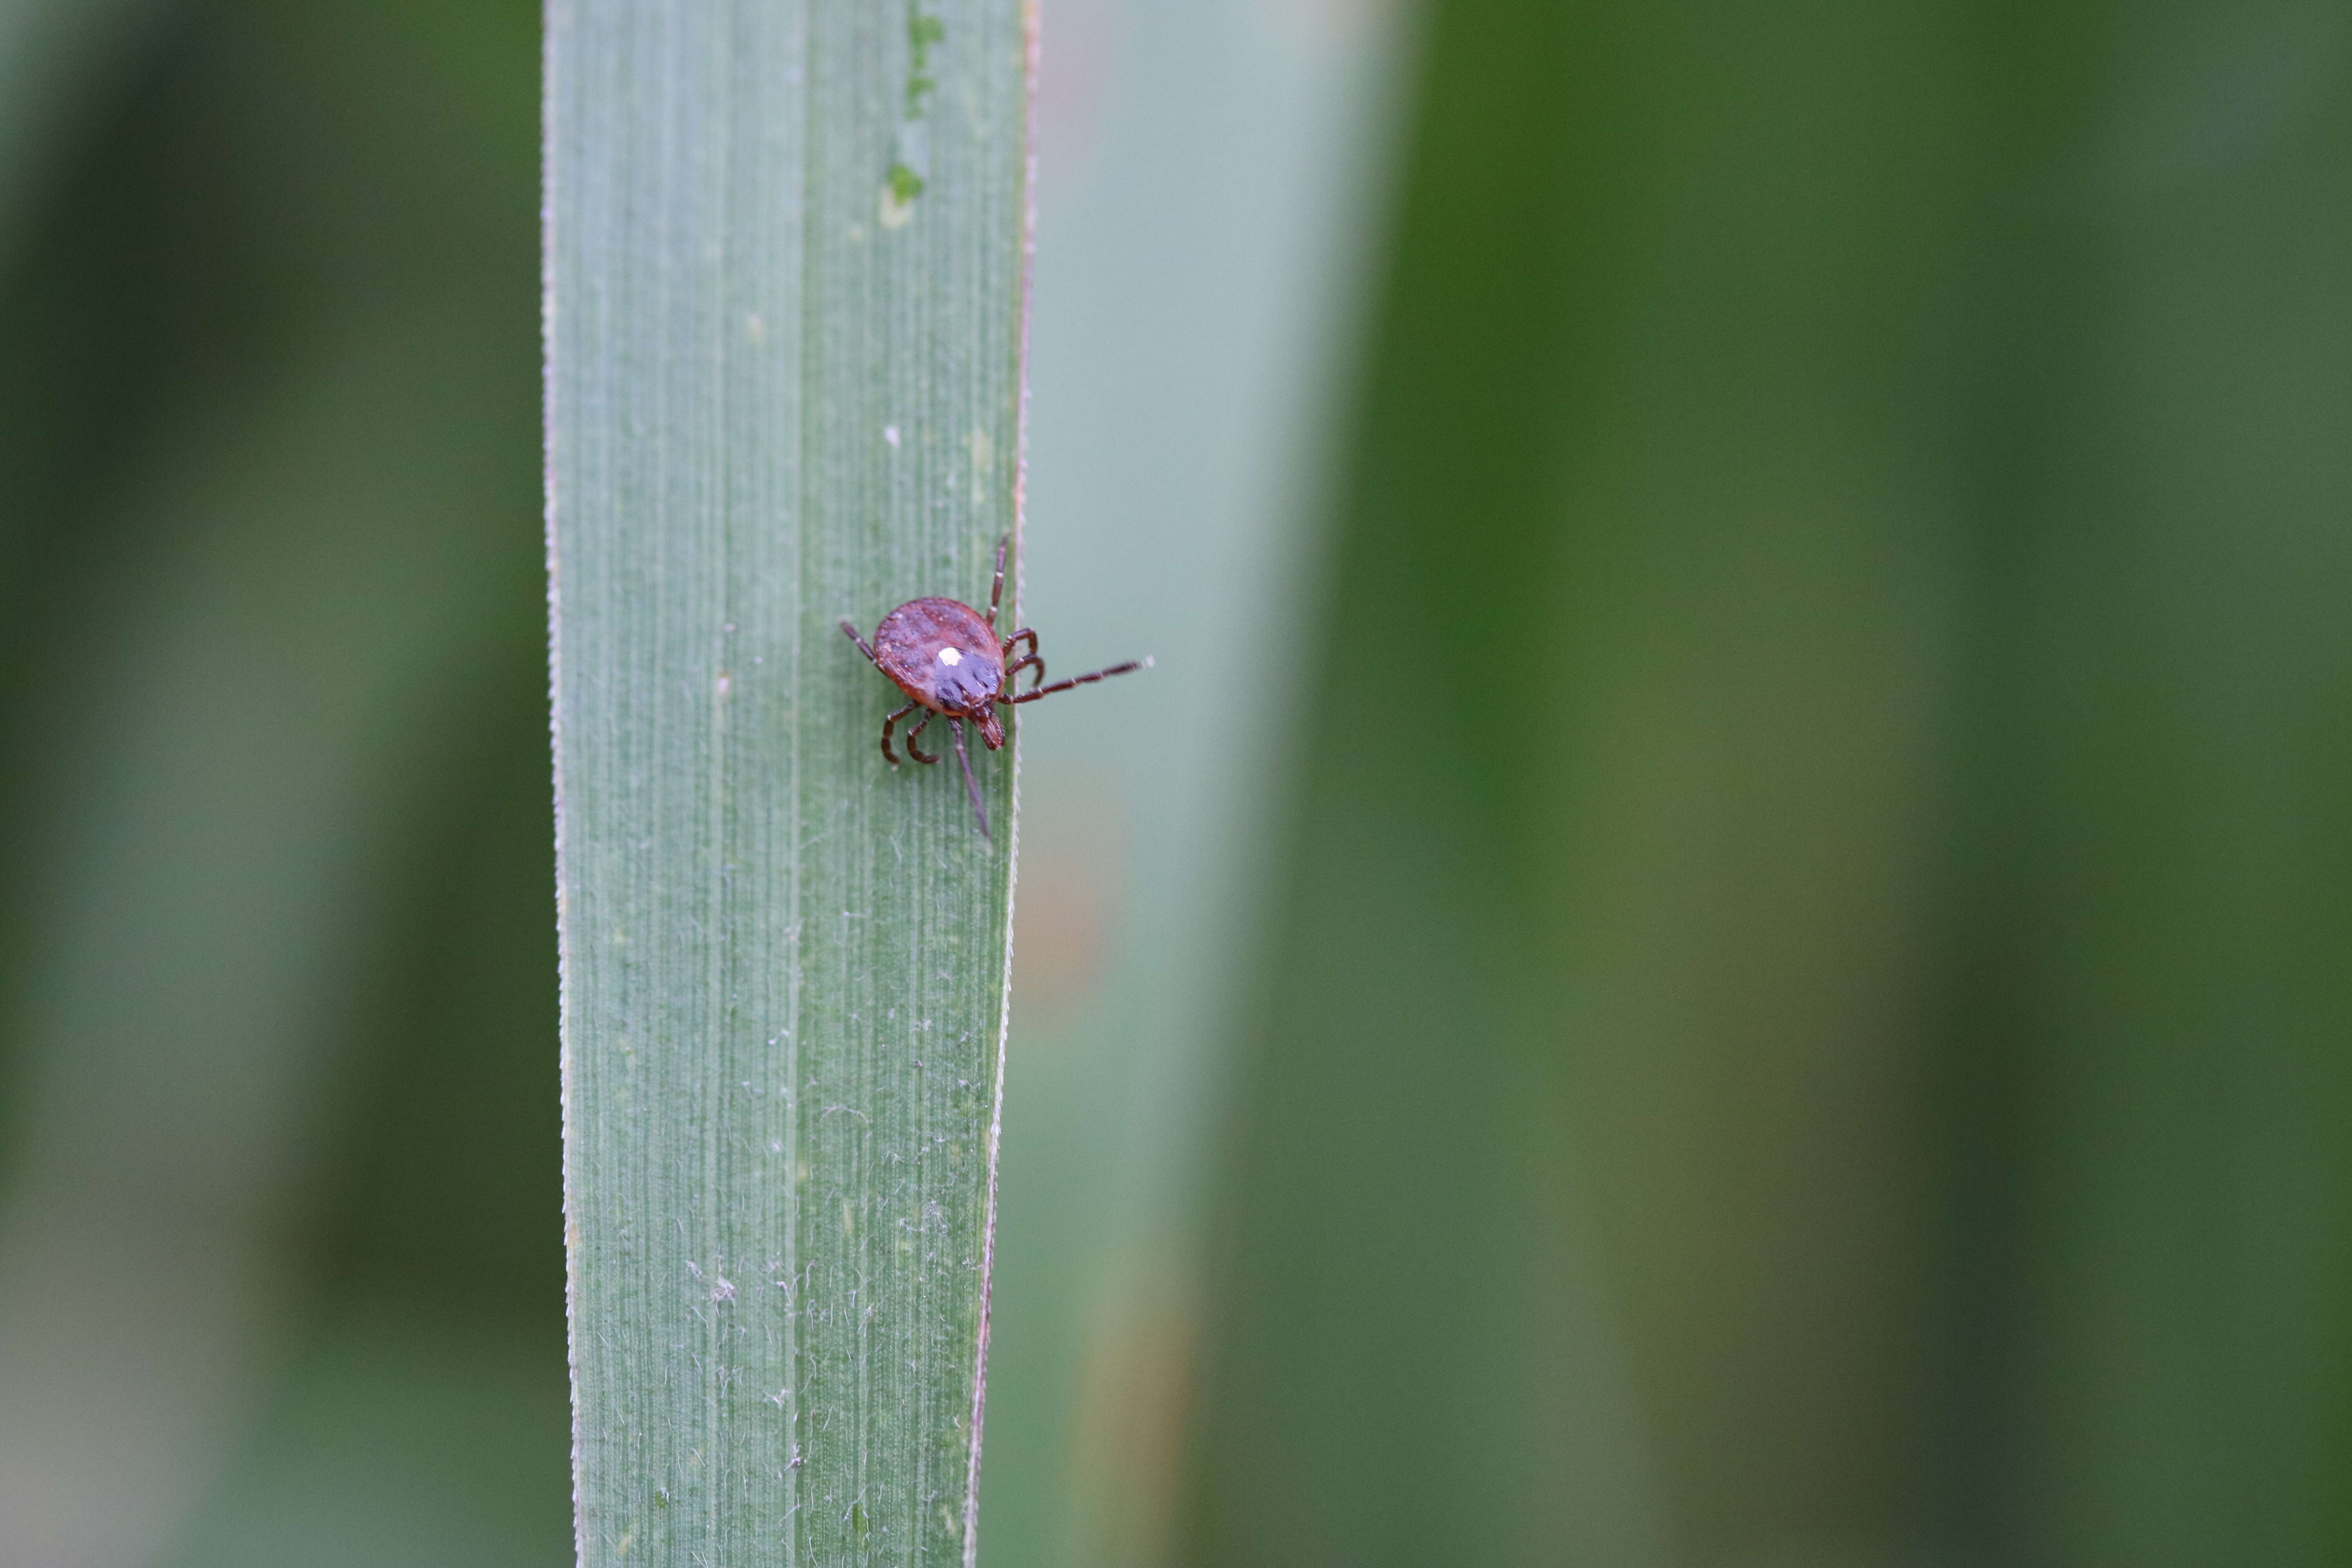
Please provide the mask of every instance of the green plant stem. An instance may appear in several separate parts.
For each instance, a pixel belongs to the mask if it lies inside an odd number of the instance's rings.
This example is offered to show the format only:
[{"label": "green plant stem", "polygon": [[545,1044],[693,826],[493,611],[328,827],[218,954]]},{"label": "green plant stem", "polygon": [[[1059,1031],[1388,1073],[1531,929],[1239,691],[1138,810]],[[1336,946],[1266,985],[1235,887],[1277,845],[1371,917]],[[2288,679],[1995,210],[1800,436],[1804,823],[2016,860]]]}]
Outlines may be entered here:
[{"label": "green plant stem", "polygon": [[562,951],[566,1172],[579,1552],[582,1564],[971,1563],[1014,836],[1013,748],[974,758],[996,840],[977,834],[953,768],[887,767],[875,739],[897,695],[837,630],[916,595],[982,596],[993,545],[1017,525],[1032,16],[1012,0],[931,0],[886,11],[841,0],[772,6],[721,0],[650,8],[589,0],[550,9],[547,140],[550,525]]}]

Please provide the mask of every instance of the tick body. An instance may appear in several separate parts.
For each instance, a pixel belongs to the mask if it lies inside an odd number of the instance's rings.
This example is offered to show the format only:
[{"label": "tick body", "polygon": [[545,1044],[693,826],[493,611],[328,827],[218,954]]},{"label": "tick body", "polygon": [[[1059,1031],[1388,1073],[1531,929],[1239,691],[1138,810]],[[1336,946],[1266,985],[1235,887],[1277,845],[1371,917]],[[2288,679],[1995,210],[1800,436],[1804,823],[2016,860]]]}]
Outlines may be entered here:
[{"label": "tick body", "polygon": [[[1047,685],[1036,632],[1024,627],[1000,639],[995,630],[1008,539],[999,543],[988,611],[984,616],[960,602],[940,597],[919,598],[900,605],[882,618],[870,646],[845,617],[840,624],[845,635],[910,700],[884,719],[880,743],[884,756],[895,768],[898,760],[892,745],[894,726],[920,709],[921,714],[901,738],[910,757],[931,764],[940,758],[919,749],[917,738],[934,714],[947,719],[976,821],[984,837],[990,832],[962,737],[965,721],[975,724],[990,751],[1002,747],[1005,736],[995,708],[1018,704],[1150,666],[1151,659],[1134,660]],[[1013,684],[1024,668],[1035,671],[1028,689],[1016,692]]]},{"label": "tick body", "polygon": [[932,712],[972,719],[992,751],[1003,743],[1002,722],[992,709],[1003,689],[1005,651],[988,619],[958,601],[931,597],[913,600],[890,611],[876,629],[869,658],[909,699]]}]

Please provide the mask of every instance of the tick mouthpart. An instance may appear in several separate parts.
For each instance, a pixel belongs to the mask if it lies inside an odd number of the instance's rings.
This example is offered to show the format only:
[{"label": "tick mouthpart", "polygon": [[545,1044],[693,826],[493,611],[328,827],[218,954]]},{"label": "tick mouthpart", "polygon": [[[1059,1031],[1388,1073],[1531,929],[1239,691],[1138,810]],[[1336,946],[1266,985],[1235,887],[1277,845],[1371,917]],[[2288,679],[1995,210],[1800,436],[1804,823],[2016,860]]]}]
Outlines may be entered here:
[{"label": "tick mouthpart", "polygon": [[974,717],[982,739],[991,751],[1001,749],[1004,740],[1003,729],[998,716],[992,710],[982,710]]}]

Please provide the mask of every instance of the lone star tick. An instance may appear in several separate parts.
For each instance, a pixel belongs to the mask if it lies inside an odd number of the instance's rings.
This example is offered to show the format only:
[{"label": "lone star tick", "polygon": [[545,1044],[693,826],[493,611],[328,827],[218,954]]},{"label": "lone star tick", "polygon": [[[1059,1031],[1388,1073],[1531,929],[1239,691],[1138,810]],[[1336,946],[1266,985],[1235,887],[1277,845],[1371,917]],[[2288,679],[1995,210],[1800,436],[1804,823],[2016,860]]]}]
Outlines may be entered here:
[{"label": "lone star tick", "polygon": [[[989,837],[988,824],[969,762],[963,733],[964,721],[973,721],[990,750],[1001,749],[1005,735],[994,707],[1020,704],[1152,665],[1149,657],[1047,684],[1036,631],[1024,627],[1000,640],[994,628],[1002,594],[1008,536],[998,546],[988,612],[985,617],[959,601],[929,596],[901,604],[882,618],[870,647],[846,617],[839,622],[845,634],[910,700],[884,719],[880,742],[883,754],[894,768],[898,760],[892,747],[893,726],[919,708],[925,712],[901,738],[913,759],[928,765],[940,759],[918,748],[917,738],[934,713],[947,718],[971,807],[983,837]],[[1024,668],[1035,671],[1030,689],[1015,693],[1015,679]],[[1028,652],[1016,658],[1012,655],[1025,640]]]}]

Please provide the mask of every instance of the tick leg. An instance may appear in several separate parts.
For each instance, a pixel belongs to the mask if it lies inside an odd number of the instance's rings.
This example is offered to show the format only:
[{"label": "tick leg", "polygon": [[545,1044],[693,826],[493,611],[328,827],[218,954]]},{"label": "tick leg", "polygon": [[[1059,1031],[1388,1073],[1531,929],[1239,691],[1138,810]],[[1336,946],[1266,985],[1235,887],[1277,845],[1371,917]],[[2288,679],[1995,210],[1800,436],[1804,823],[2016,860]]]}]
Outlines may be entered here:
[{"label": "tick leg", "polygon": [[873,649],[859,634],[853,623],[844,616],[838,623],[841,628],[870,662],[874,662],[878,669],[879,665]]},{"label": "tick leg", "polygon": [[1024,694],[999,700],[1010,703],[1025,703],[1040,698],[1087,684],[1096,683],[1112,677],[1151,667],[1153,660],[1146,658],[1070,678],[1047,685],[1040,685]]},{"label": "tick leg", "polygon": [[970,801],[976,821],[984,839],[991,839],[988,823],[974,777],[970,768],[961,720],[950,720],[951,734]]},{"label": "tick leg", "polygon": [[[1004,690],[1011,691],[1013,688],[1015,675],[1021,668],[1034,666],[1036,671],[1032,687],[1033,691],[1045,681],[1045,664],[1040,654],[1038,634],[1032,628],[1021,628],[1014,632],[1001,644],[1002,656],[1007,660],[1004,677]],[[1025,641],[1028,646],[1028,653],[1017,658],[1013,658],[1013,650]]]},{"label": "tick leg", "polygon": [[932,710],[926,710],[920,719],[899,738],[911,757],[919,763],[935,764],[940,759],[938,755],[922,752],[917,745],[917,739],[933,715]]},{"label": "tick leg", "polygon": [[[895,768],[898,764],[898,760],[891,745],[893,726],[921,705],[912,700],[886,718],[881,735],[881,748],[887,761]],[[915,728],[920,729],[919,722]]]},{"label": "tick leg", "polygon": [[1009,531],[1001,538],[996,552],[994,572],[988,615],[986,618],[988,626],[993,630],[1000,604],[1004,576],[1004,565],[1010,535]]}]

